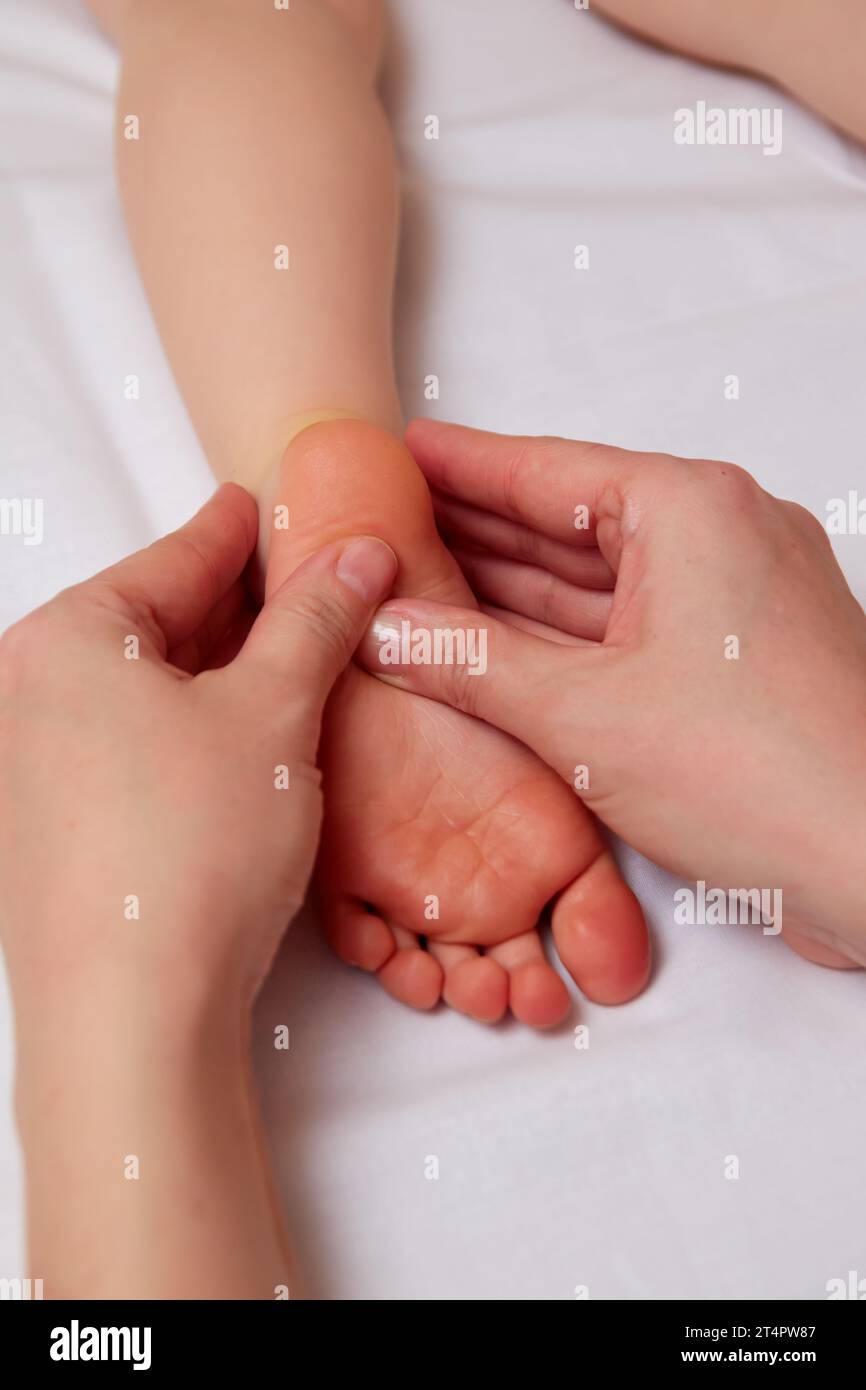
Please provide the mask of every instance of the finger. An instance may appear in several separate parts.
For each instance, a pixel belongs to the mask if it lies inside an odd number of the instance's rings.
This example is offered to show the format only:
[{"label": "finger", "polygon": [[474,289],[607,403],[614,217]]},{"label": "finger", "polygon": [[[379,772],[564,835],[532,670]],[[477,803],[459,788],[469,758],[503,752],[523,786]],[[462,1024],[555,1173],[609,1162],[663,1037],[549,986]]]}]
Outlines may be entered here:
[{"label": "finger", "polygon": [[565,581],[578,586],[601,590],[614,588],[616,576],[598,549],[550,539],[535,529],[501,517],[492,512],[458,502],[440,493],[433,493],[433,504],[439,530],[449,547],[462,542],[503,557],[527,563],[549,571]]},{"label": "finger", "polygon": [[242,649],[258,613],[258,608],[249,597],[247,603],[219,641],[218,640],[207,654],[200,669],[209,671],[221,669],[231,664]]},{"label": "finger", "polygon": [[231,670],[261,691],[269,686],[284,703],[290,693],[292,713],[319,717],[330,691],[352,655],[369,622],[373,609],[389,592],[397,572],[397,557],[386,543],[368,535],[332,543],[303,562],[268,599]]},{"label": "finger", "polygon": [[459,546],[452,550],[473,592],[477,597],[572,635],[598,641],[604,637],[613,601],[610,591],[576,588],[546,570]]},{"label": "finger", "polygon": [[657,456],[618,449],[611,446],[546,437],[513,437],[426,420],[412,421],[405,440],[432,489],[525,526],[567,544],[594,545],[596,520],[600,503],[621,505],[624,494],[636,479],[645,482]]},{"label": "finger", "polygon": [[190,674],[196,674],[207,666],[214,654],[223,644],[249,603],[248,592],[244,580],[240,578],[214,606],[194,633],[168,652],[167,659],[170,664]]},{"label": "finger", "polygon": [[581,742],[603,755],[602,739],[609,716],[610,700],[619,696],[611,685],[617,653],[596,645],[578,648],[547,641],[477,613],[416,600],[394,600],[379,610],[359,648],[357,659],[368,671],[394,685],[452,706],[510,733],[533,750],[569,781],[575,764],[572,755],[579,718]]},{"label": "finger", "polygon": [[492,604],[481,602],[479,606],[480,611],[505,624],[561,645],[580,647],[593,647],[598,644],[589,640],[571,635],[519,614],[515,614]]},{"label": "finger", "polygon": [[163,652],[180,647],[198,628],[240,577],[255,545],[258,524],[256,504],[250,494],[236,484],[224,484],[190,521],[174,532],[106,570],[87,583],[108,584],[133,610],[139,621]]}]

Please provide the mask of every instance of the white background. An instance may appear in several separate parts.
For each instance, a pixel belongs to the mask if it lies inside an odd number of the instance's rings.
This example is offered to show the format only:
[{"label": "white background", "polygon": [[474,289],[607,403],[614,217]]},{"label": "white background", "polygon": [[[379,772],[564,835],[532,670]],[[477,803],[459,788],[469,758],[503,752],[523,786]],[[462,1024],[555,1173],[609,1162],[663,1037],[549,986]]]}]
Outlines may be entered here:
[{"label": "white background", "polygon": [[[398,301],[398,355],[405,408],[503,430],[551,432],[740,462],[768,488],[825,515],[826,500],[866,486],[864,455],[866,157],[771,87],[662,54],[560,0],[398,0],[385,88],[405,171],[405,232]],[[651,918],[657,944],[656,980],[639,1002],[613,1012],[576,1000],[574,1019],[555,1035],[539,1037],[510,1024],[489,1031],[447,1012],[417,1017],[332,960],[310,923],[297,925],[262,1001],[256,1030],[268,1125],[289,1214],[316,1293],[335,1298],[571,1299],[579,1283],[594,1297],[824,1297],[827,1279],[866,1272],[863,1189],[866,978],[817,970],[753,928],[675,927],[671,878],[626,851],[622,861]],[[110,115],[117,59],[75,0],[1,0],[0,495],[45,498],[45,540],[39,548],[0,536],[0,625],[186,518],[210,490],[210,476],[174,388],[127,249],[111,168]],[[675,146],[672,113],[699,100],[722,106],[783,106],[783,151]],[[0,1276],[23,1272],[20,1171],[11,1114],[11,1021],[0,998]],[[866,601],[866,537],[845,537],[836,547],[857,596]],[[270,1048],[275,1023],[290,1025],[291,1051]],[[571,1029],[589,1023],[591,1049],[576,1051]],[[124,376],[140,375],[142,399],[124,400]],[[575,244],[590,245],[590,270],[573,270]],[[423,379],[438,374],[442,399],[424,402]],[[740,401],[723,399],[725,374],[740,376]],[[424,140],[424,117],[439,116],[439,142]],[[810,767],[802,767],[802,815],[809,815]],[[724,1180],[725,1156],[739,1156],[740,1180]],[[439,1157],[440,1180],[425,1181],[425,1156]]]}]

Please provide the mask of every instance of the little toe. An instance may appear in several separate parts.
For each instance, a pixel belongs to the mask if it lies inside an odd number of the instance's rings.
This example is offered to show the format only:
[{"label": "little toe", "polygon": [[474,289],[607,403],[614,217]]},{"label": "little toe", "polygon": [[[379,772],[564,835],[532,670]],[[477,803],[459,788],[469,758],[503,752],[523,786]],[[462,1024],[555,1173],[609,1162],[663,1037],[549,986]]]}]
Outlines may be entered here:
[{"label": "little toe", "polygon": [[503,967],[489,956],[483,956],[473,947],[428,941],[428,950],[444,971],[443,999],[450,1007],[482,1023],[496,1023],[502,1018],[508,1008],[509,988],[508,974]]},{"label": "little toe", "polygon": [[443,970],[439,963],[426,951],[421,948],[418,938],[403,928],[391,926],[397,950],[377,973],[377,978],[387,992],[400,1002],[419,1010],[431,1010],[441,998],[443,982]]},{"label": "little toe", "polygon": [[519,1021],[536,1028],[551,1028],[562,1022],[571,1008],[570,999],[565,984],[547,960],[537,930],[531,930],[490,949],[488,955],[507,971],[510,979],[509,1000],[512,1013]]},{"label": "little toe", "polygon": [[333,898],[326,901],[324,914],[326,936],[337,956],[347,964],[368,971],[379,971],[397,950],[393,934],[381,917],[367,910],[359,900],[348,898]]},{"label": "little toe", "polygon": [[649,978],[651,959],[648,931],[640,904],[622,877],[610,851],[604,850],[580,876],[559,896],[552,914],[553,936],[561,961],[585,995],[596,1002],[609,1005],[626,1002],[641,992]]}]

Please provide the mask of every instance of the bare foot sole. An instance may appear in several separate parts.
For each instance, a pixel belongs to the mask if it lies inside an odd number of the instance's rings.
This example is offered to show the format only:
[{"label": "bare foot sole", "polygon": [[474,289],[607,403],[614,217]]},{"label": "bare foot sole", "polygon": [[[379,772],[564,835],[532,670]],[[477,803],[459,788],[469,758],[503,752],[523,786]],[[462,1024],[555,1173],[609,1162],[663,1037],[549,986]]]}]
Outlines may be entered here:
[{"label": "bare foot sole", "polygon": [[[651,955],[641,906],[621,877],[594,819],[561,779],[520,744],[480,721],[390,687],[352,665],[329,700],[321,746],[326,812],[318,876],[327,934],[339,957],[373,973],[392,996],[418,1009],[430,1009],[440,1000],[477,1019],[493,1023],[508,1011],[534,1027],[555,1026],[569,1010],[569,991],[545,955],[536,923],[551,902],[552,934],[561,963],[587,997],[606,1004],[622,1003],[640,992],[648,977]],[[392,546],[401,562],[394,593],[477,607],[459,568],[437,534],[427,485],[401,440],[363,421],[331,418],[296,433],[284,456],[274,492],[274,506],[289,526],[270,530],[267,590],[277,588],[307,555],[330,541],[363,533],[378,535]]]}]

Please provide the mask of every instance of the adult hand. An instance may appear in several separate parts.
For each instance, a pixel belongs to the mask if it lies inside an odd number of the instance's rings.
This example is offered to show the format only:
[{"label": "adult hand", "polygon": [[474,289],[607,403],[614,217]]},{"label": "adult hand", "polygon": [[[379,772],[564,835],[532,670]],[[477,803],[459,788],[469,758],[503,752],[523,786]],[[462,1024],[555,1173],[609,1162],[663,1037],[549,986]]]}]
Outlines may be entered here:
[{"label": "adult hand", "polygon": [[0,753],[5,779],[0,811],[0,884],[3,941],[16,1012],[18,1117],[27,1168],[31,1268],[49,1297],[269,1298],[298,1293],[278,1215],[249,1072],[249,1007],[287,924],[303,900],[316,849],[322,809],[316,753],[323,703],[397,570],[393,551],[372,538],[336,543],[312,557],[272,596],[250,629],[241,576],[256,543],[256,505],[242,489],[228,484],[180,531],[53,600],[7,632],[0,642]]},{"label": "adult hand", "polygon": [[866,963],[866,810],[866,618],[845,583],[821,524],[801,507],[769,496],[746,472],[730,464],[648,455],[556,439],[511,438],[419,420],[407,440],[433,491],[439,522],[487,613],[487,671],[473,677],[465,665],[391,664],[397,651],[388,636],[396,630],[479,629],[478,615],[405,599],[387,603],[360,651],[367,668],[407,689],[450,704],[514,734],[562,774],[604,822],[640,851],[680,875],[725,888],[781,890],[786,938],[806,954],[827,964]]},{"label": "adult hand", "polygon": [[[120,971],[142,987],[148,973],[158,974],[162,992],[231,981],[232,995],[249,1003],[268,966],[280,936],[303,900],[315,855],[322,811],[316,752],[323,706],[333,684],[350,657],[375,603],[388,593],[397,565],[391,548],[370,538],[329,546],[296,571],[247,630],[241,575],[256,543],[257,513],[251,496],[228,484],[183,529],[59,596],[7,631],[0,641],[0,756],[6,777],[0,815],[0,876],[4,908],[4,943],[13,975],[66,989],[84,975],[91,995],[116,990]],[[74,914],[75,930],[58,930]]]}]

